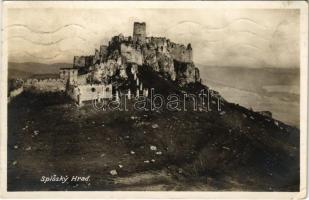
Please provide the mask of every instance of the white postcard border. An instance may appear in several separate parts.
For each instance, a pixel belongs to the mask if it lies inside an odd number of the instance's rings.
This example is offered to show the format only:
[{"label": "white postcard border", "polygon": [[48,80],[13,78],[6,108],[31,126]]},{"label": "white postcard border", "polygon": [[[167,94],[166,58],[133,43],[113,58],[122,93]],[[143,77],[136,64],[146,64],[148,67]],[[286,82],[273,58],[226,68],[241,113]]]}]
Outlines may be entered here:
[{"label": "white postcard border", "polygon": [[50,1],[44,2],[38,1],[32,2],[22,1],[16,2],[2,2],[2,30],[5,26],[6,12],[8,8],[20,8],[35,7],[39,8],[49,6],[53,7],[56,6],[60,8],[96,8],[98,9],[119,8],[123,7],[128,8],[172,8],[176,9],[183,8],[208,9],[300,9],[301,13],[300,32],[301,35],[300,50],[300,86],[300,135],[300,192],[201,192],[120,192],[116,191],[110,192],[86,192],[82,191],[78,192],[73,191],[67,192],[7,192],[6,188],[7,186],[7,105],[7,46],[3,42],[7,36],[3,30],[2,32],[2,65],[0,69],[0,84],[1,88],[0,109],[0,132],[1,136],[0,141],[0,156],[1,160],[0,173],[0,196],[6,198],[100,198],[117,199],[121,198],[130,199],[226,199],[300,199],[306,197],[307,187],[307,128],[308,79],[308,3],[301,1],[234,1],[222,1],[218,2],[212,1],[170,1],[166,2],[160,1],[142,1],[138,2],[132,1],[123,1],[119,2],[115,1],[86,1]]}]

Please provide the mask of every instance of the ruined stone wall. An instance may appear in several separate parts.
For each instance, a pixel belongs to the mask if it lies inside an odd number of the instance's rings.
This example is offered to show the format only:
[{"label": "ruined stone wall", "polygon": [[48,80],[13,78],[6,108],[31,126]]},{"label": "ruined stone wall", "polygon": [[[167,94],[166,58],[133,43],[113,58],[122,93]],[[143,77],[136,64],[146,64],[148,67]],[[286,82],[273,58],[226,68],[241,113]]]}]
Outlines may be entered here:
[{"label": "ruined stone wall", "polygon": [[110,99],[113,97],[112,92],[112,84],[106,85],[98,84],[100,85],[92,84],[93,85],[87,84],[89,85],[81,85],[74,87],[70,87],[67,93],[68,93],[68,95],[80,105],[84,102],[86,101],[90,101],[96,99]]},{"label": "ruined stone wall", "polygon": [[133,41],[138,41],[145,42],[146,36],[146,23],[142,22],[143,23],[135,22],[134,21],[133,34]]},{"label": "ruined stone wall", "polygon": [[191,47],[188,48],[188,45],[187,47],[183,45],[179,44],[171,43],[168,48],[168,50],[173,58],[173,59],[178,61],[181,62],[187,62],[185,63],[193,62],[193,53]]},{"label": "ruined stone wall", "polygon": [[59,72],[60,79],[67,80],[69,79],[69,71],[68,73],[69,70],[64,69],[60,69]]},{"label": "ruined stone wall", "polygon": [[98,99],[106,98],[111,99],[112,97],[112,86],[111,84],[109,85],[89,85],[79,86],[78,88],[80,89],[81,101],[93,100],[95,98],[100,98]]},{"label": "ruined stone wall", "polygon": [[88,78],[91,74],[89,72],[88,74],[78,75],[77,78],[77,84],[79,85],[83,85],[87,84],[87,80]]},{"label": "ruined stone wall", "polygon": [[23,92],[23,87],[19,87],[21,88],[18,88],[10,92],[10,97],[13,98],[17,96]]},{"label": "ruined stone wall", "polygon": [[150,66],[156,71],[160,70],[159,69],[158,63],[157,60],[157,51],[155,49],[151,48],[144,48],[142,52],[143,52],[143,61],[145,65]]},{"label": "ruined stone wall", "polygon": [[77,84],[78,69],[72,68],[64,68],[60,69],[60,79],[64,80],[65,82],[69,81],[69,84],[74,85],[72,84]]},{"label": "ruined stone wall", "polygon": [[174,60],[174,66],[176,74],[176,81],[181,85],[183,85],[189,83],[200,81],[200,78],[199,71],[191,61],[191,63],[181,62]]},{"label": "ruined stone wall", "polygon": [[112,59],[107,60],[106,62],[100,63],[100,65],[95,65],[95,69],[93,71],[91,76],[92,76],[93,81],[98,83],[103,82],[107,82],[108,79],[113,76],[116,75],[117,70],[120,69],[121,63],[121,57],[118,58],[117,61]]},{"label": "ruined stone wall", "polygon": [[168,53],[168,40],[164,37],[151,37],[150,40],[150,44],[153,45],[154,45],[154,47],[158,52],[163,53]]},{"label": "ruined stone wall", "polygon": [[33,79],[27,79],[27,80],[24,84],[24,91],[28,91],[37,93],[52,92],[64,92],[65,90],[66,83],[65,80],[61,79],[45,79],[41,80]]},{"label": "ruined stone wall", "polygon": [[74,56],[73,65],[74,68],[77,68],[88,67],[94,64],[94,55],[90,55],[92,56]]},{"label": "ruined stone wall", "polygon": [[8,102],[9,102],[17,96],[21,94],[24,90],[23,91],[23,87],[21,87],[16,89],[15,89],[10,92],[9,95],[8,100],[7,98]]},{"label": "ruined stone wall", "polygon": [[125,62],[130,63],[134,63],[140,65],[144,64],[143,63],[143,57],[141,51],[141,50],[136,49],[131,46],[132,45],[127,45],[124,43],[122,43],[120,48],[121,50],[121,54],[122,56],[125,60]]},{"label": "ruined stone wall", "polygon": [[67,88],[66,93],[73,101],[78,102],[79,100],[79,95],[78,97],[79,92],[79,88],[78,90],[77,86],[71,86]]},{"label": "ruined stone wall", "polygon": [[[174,67],[173,57],[171,56],[169,52],[160,51],[156,50],[155,49],[150,47],[151,48],[143,48],[143,56],[144,64],[149,66],[153,68],[155,71],[160,72],[167,75],[173,80],[175,80],[176,76],[175,70]],[[160,45],[165,45],[164,49],[165,47],[166,49],[166,43],[162,42],[164,43],[157,43]],[[164,46],[159,46],[159,48],[163,47]],[[158,48],[156,47],[155,47],[156,49]]]},{"label": "ruined stone wall", "polygon": [[86,61],[84,56],[74,56],[73,65],[73,67],[78,68],[85,67],[86,64],[85,63]]}]

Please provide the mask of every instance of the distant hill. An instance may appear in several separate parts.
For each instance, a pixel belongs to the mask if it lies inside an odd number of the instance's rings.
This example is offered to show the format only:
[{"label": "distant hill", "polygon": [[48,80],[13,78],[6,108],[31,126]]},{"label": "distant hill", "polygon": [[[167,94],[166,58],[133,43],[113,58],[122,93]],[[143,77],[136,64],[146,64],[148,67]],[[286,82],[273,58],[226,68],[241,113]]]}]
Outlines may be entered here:
[{"label": "distant hill", "polygon": [[21,78],[27,78],[33,75],[32,73],[20,70],[14,69],[9,69],[8,72],[8,76],[10,79]]},{"label": "distant hill", "polygon": [[8,64],[9,78],[23,78],[28,77],[35,74],[56,74],[59,72],[59,68],[68,67],[72,67],[72,64],[68,63],[58,63],[48,64],[31,62],[19,63],[13,62],[9,62]]}]

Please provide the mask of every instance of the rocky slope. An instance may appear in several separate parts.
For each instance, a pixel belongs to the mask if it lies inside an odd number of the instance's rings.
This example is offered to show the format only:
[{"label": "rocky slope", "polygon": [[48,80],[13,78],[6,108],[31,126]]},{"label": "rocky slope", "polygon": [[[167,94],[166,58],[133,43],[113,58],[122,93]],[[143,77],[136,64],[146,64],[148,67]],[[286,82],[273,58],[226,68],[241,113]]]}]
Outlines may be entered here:
[{"label": "rocky slope", "polygon": [[167,38],[148,38],[149,40],[143,43],[134,42],[128,38],[124,38],[121,34],[112,38],[108,46],[101,46],[100,51],[95,49],[95,54],[91,56],[74,57],[74,67],[80,68],[80,72],[87,73],[91,73],[96,83],[109,83],[112,78],[117,75],[124,79],[128,78],[130,70],[127,70],[133,68],[132,73],[137,73],[138,75],[137,67],[146,66],[151,68],[156,72],[163,74],[167,78],[178,83],[180,85],[184,85],[189,83],[200,82],[199,70],[195,66],[192,59],[192,49],[190,43],[186,48],[184,45],[172,43]]}]

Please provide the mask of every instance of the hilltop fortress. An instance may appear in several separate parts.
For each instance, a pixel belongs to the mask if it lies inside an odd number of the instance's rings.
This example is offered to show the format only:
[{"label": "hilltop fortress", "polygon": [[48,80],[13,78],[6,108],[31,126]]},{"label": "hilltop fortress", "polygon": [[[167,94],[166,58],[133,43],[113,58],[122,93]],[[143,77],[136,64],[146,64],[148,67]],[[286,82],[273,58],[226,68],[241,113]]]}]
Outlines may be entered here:
[{"label": "hilltop fortress", "polygon": [[[108,45],[101,45],[99,49],[95,49],[94,55],[78,56],[74,56],[72,68],[60,68],[60,82],[65,83],[65,92],[80,105],[84,102],[96,98],[100,99],[109,98],[119,95],[119,91],[124,92],[128,94],[137,96],[142,95],[148,95],[148,88],[143,87],[143,83],[139,79],[139,74],[138,69],[141,67],[149,67],[165,78],[178,83],[181,86],[192,83],[201,81],[198,68],[195,67],[193,61],[193,52],[191,44],[184,45],[175,43],[164,37],[147,37],[146,30],[146,23],[135,22],[133,29],[133,37],[130,36],[126,37],[121,34],[112,38]],[[125,88],[120,86],[123,81],[132,82]]]},{"label": "hilltop fortress", "polygon": [[[182,84],[193,82],[199,80],[199,73],[197,68],[195,68],[192,60],[193,54],[191,44],[186,45],[175,43],[164,37],[146,37],[146,23],[142,23],[134,22],[133,37],[129,36],[125,37],[121,34],[112,38],[108,45],[101,45],[99,50],[96,48],[94,55],[86,56],[74,56],[73,68],[82,71],[87,72],[99,66],[104,69],[104,66],[113,65],[115,69],[125,69],[128,65],[149,65],[156,71],[168,74],[172,80],[176,80]],[[181,70],[181,65],[186,65],[185,69]]]}]

